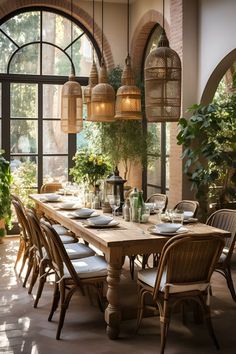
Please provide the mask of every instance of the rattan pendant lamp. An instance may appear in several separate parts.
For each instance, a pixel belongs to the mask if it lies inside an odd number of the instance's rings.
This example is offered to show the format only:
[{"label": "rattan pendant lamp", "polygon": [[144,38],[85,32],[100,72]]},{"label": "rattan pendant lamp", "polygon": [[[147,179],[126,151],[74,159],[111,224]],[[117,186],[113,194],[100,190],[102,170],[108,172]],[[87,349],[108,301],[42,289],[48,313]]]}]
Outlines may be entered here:
[{"label": "rattan pendant lamp", "polygon": [[165,6],[163,1],[163,29],[156,49],[152,50],[146,59],[145,64],[144,77],[145,75],[145,105],[147,121],[150,122],[171,122],[178,121],[180,116],[181,100],[181,62],[177,53],[169,47],[169,42],[166,35],[164,27],[164,14]]},{"label": "rattan pendant lamp", "polygon": [[[71,73],[67,82],[63,85],[61,95],[61,130],[65,133],[76,133],[80,132],[83,128],[82,101],[82,90],[80,84],[76,81],[75,76],[75,71],[73,63],[73,49],[71,44]],[[71,22],[71,43],[73,42],[73,34],[72,19]],[[73,4],[72,0],[71,1],[71,18],[73,13]]]},{"label": "rattan pendant lamp", "polygon": [[[93,61],[89,77],[89,82],[88,86],[85,87],[84,92],[84,98],[83,102],[87,107],[87,121],[90,121],[91,119],[91,100],[92,88],[96,85],[98,84],[98,73],[94,58],[94,46],[93,48]],[[95,1],[93,0],[93,40],[94,38],[94,5]]]},{"label": "rattan pendant lamp", "polygon": [[102,1],[102,51],[101,66],[99,72],[99,83],[92,88],[91,103],[91,114],[90,121],[99,122],[111,122],[115,120],[114,116],[115,112],[115,92],[112,86],[108,82],[107,72],[104,61],[103,54],[103,0]]},{"label": "rattan pendant lamp", "polygon": [[116,99],[116,113],[115,118],[125,120],[142,120],[141,107],[141,92],[139,88],[135,86],[135,82],[133,72],[131,66],[131,59],[129,53],[129,0],[127,0],[127,57],[125,61],[125,66],[123,71],[121,80],[122,86],[117,90]]}]

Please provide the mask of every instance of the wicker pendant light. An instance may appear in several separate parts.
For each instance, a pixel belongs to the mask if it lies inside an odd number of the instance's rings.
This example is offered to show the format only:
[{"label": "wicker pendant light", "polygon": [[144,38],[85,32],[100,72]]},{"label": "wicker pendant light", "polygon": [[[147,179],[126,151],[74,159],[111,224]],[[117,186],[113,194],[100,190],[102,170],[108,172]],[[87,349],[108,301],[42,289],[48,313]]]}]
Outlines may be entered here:
[{"label": "wicker pendant light", "polygon": [[145,105],[147,121],[150,122],[169,122],[178,121],[180,116],[181,100],[181,62],[177,53],[169,47],[169,43],[164,28],[164,0],[163,1],[163,30],[158,43],[158,47],[150,52],[146,59],[145,64]]},{"label": "wicker pendant light", "polygon": [[127,57],[125,62],[125,66],[123,71],[121,80],[122,86],[117,90],[116,99],[116,113],[115,118],[125,120],[142,120],[141,107],[141,92],[139,88],[135,86],[135,82],[131,65],[131,59],[129,53],[129,0],[127,0]]},{"label": "wicker pendant light", "polygon": [[103,52],[103,0],[102,1],[102,51],[101,66],[99,72],[99,83],[92,88],[91,103],[91,114],[90,121],[99,122],[110,122],[114,121],[115,105],[115,93],[113,88],[109,83],[108,85],[108,80],[106,68],[104,63]]},{"label": "wicker pendant light", "polygon": [[[61,130],[66,133],[76,133],[80,132],[83,128],[82,102],[82,90],[80,84],[76,81],[75,76],[75,71],[73,63],[73,55],[72,43],[71,46],[71,60],[72,72],[70,76],[68,81],[63,85],[61,95]],[[71,20],[71,42],[73,41],[72,22]],[[73,5],[71,0],[71,18],[73,13]]]},{"label": "wicker pendant light", "polygon": [[[96,85],[98,84],[98,73],[96,65],[94,59],[94,46],[93,48],[93,61],[89,77],[89,84],[85,87],[84,92],[84,97],[83,102],[87,107],[87,121],[90,121],[91,117],[91,98],[92,88]],[[93,40],[94,38],[94,2],[95,4],[94,0],[93,1]]]}]

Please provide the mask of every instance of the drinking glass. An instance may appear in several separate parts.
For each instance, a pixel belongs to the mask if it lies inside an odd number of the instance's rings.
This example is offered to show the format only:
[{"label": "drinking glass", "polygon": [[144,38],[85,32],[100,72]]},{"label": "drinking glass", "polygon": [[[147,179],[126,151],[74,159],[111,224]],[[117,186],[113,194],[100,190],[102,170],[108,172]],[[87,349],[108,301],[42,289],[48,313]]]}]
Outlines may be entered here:
[{"label": "drinking glass", "polygon": [[112,209],[112,213],[114,217],[116,214],[117,209],[120,207],[120,197],[117,195],[110,195],[109,197],[108,195],[108,200],[110,205]]},{"label": "drinking glass", "polygon": [[165,206],[165,200],[156,200],[154,204],[154,210],[156,210],[157,214],[157,222],[159,223],[161,220],[161,215],[163,210]]},{"label": "drinking glass", "polygon": [[178,210],[176,209],[174,210],[173,211],[171,217],[172,224],[173,223],[178,223],[183,224],[184,216],[184,212],[182,210]]}]

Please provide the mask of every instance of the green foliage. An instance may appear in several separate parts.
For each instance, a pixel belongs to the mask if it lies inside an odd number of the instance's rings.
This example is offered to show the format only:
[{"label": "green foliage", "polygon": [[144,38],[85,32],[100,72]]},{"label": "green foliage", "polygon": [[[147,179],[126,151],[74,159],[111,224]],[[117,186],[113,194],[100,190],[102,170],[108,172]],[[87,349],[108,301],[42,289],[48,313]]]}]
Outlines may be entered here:
[{"label": "green foliage", "polygon": [[235,200],[236,196],[236,94],[228,96],[224,95],[218,95],[217,102],[212,103],[207,106],[195,105],[188,110],[193,113],[189,120],[181,118],[179,122],[180,131],[177,137],[179,145],[183,145],[184,149],[182,157],[185,159],[184,170],[192,183],[192,189],[196,191],[196,197],[200,200],[209,188],[209,202],[217,203],[219,207],[223,207],[224,203]]},{"label": "green foliage", "polygon": [[75,182],[79,183],[83,182],[89,185],[95,186],[99,179],[107,176],[111,171],[111,167],[108,161],[104,159],[102,155],[95,154],[85,150],[79,150],[73,158],[75,163],[74,167],[70,169],[70,175],[72,175]]},{"label": "green foliage", "polygon": [[[150,131],[146,132],[143,128],[142,122],[140,121],[117,120],[117,121],[110,123],[94,123],[87,122],[85,129],[85,137],[89,140],[89,144],[93,150],[107,157],[112,162],[113,170],[118,163],[123,163],[125,172],[124,179],[126,179],[131,165],[133,163],[141,162],[144,166],[149,162],[157,157],[159,153],[156,142],[157,139],[154,133]],[[122,70],[118,65],[108,73],[109,81],[115,91],[121,86],[121,80]],[[147,162],[147,150],[149,154],[149,159]],[[142,83],[140,83],[141,90],[142,92]]]},{"label": "green foliage", "polygon": [[[10,170],[10,166],[9,162],[5,160],[6,159],[2,156],[3,152],[3,151],[0,150],[0,220],[4,218],[5,224],[6,226],[10,228],[11,226],[11,203],[10,188],[12,180],[12,178]],[[4,232],[2,228],[0,237],[4,235]]]},{"label": "green foliage", "polygon": [[36,167],[35,163],[28,161],[25,162],[22,162],[20,166],[13,172],[12,173],[13,178],[12,189],[12,193],[15,194],[20,197],[20,198],[25,205],[29,207],[34,205],[28,197],[29,194],[34,193],[35,193],[36,179]]}]

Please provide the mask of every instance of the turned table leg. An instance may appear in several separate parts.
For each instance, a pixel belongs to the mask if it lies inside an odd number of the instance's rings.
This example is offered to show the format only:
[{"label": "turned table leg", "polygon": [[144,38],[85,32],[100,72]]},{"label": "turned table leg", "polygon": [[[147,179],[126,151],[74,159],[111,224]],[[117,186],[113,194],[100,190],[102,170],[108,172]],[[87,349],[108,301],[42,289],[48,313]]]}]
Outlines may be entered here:
[{"label": "turned table leg", "polygon": [[108,287],[107,294],[108,306],[105,311],[105,320],[107,324],[107,329],[106,329],[109,339],[115,339],[119,336],[121,317],[121,313],[119,297],[119,287],[121,270],[123,262],[120,264],[115,264],[110,263],[108,267],[108,274],[107,279]]}]

